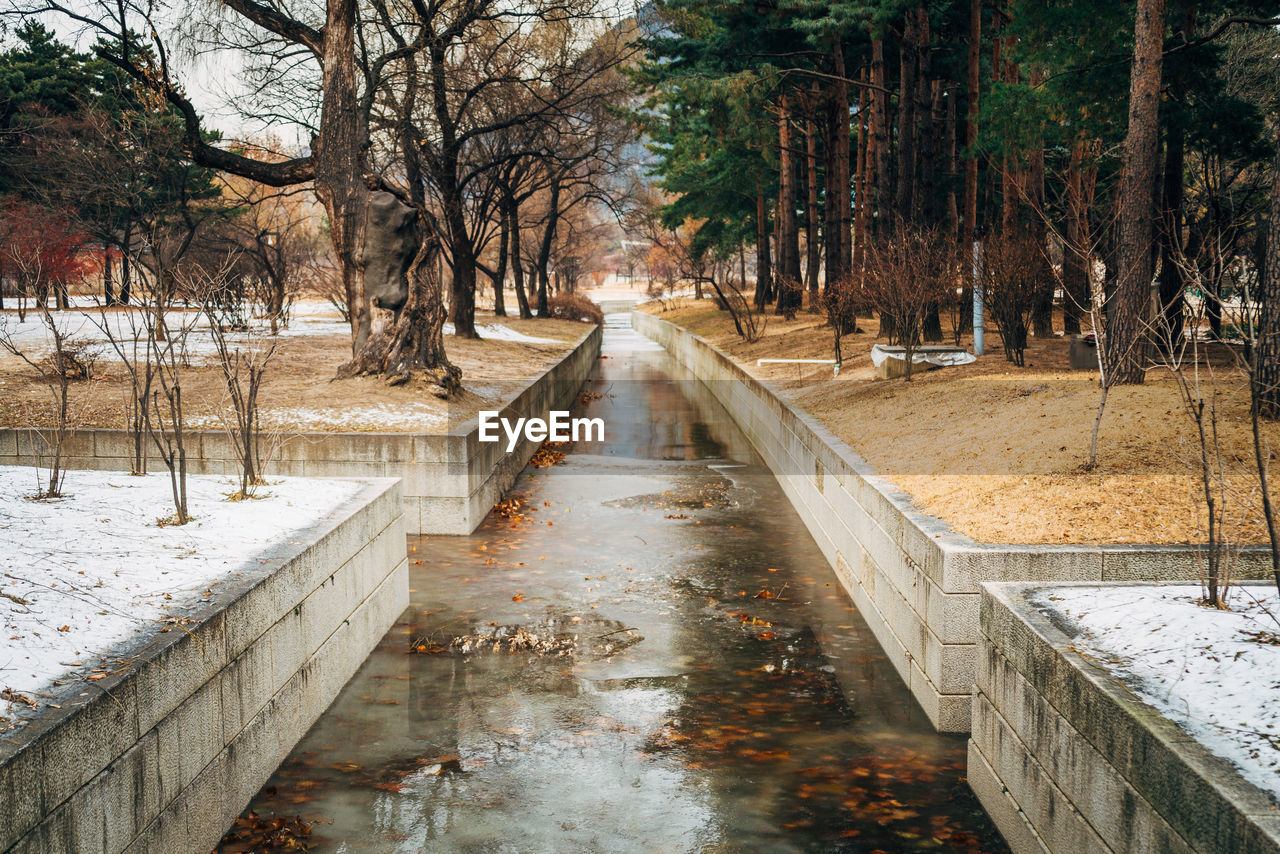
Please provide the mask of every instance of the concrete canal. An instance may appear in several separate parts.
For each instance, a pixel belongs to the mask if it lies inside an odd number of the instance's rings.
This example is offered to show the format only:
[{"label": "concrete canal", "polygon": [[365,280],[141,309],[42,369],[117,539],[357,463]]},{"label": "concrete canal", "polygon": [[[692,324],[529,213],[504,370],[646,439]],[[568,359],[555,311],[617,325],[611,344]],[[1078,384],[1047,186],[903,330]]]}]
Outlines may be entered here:
[{"label": "concrete canal", "polygon": [[630,331],[622,315],[610,317],[602,360],[583,394],[579,413],[606,420],[605,442],[568,448],[563,464],[528,468],[504,505],[471,536],[410,539],[412,607],[252,803],[230,851],[271,833],[271,818],[301,816],[316,850],[346,852],[600,852],[1001,851],[1005,848],[964,781],[965,737],[935,734],[838,584],[792,508],[733,422],[657,346]]}]

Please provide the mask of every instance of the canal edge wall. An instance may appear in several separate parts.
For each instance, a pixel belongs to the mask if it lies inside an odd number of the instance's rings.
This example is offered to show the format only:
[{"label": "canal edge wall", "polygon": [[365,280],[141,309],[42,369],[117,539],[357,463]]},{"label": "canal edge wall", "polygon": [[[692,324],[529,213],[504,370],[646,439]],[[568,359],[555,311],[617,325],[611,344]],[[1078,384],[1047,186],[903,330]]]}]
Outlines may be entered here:
[{"label": "canal edge wall", "polygon": [[[943,521],[913,508],[911,497],[877,474],[854,451],[815,418],[790,404],[768,383],[752,377],[716,346],[676,325],[644,312],[631,312],[633,328],[662,345],[680,365],[705,384],[741,428],[774,475],[888,657],[937,731],[969,732],[979,630],[980,584],[985,581],[1116,581],[1196,579],[1192,549],[1185,546],[985,545],[955,532]],[[1241,551],[1239,575],[1269,568],[1266,550]]]},{"label": "canal edge wall", "polygon": [[1027,601],[1030,592],[1047,590],[1045,585],[1018,583],[982,584],[973,731],[969,744],[968,779],[983,805],[1016,854],[1074,854],[1092,852],[1188,854],[1231,851],[1240,854],[1280,853],[1280,813],[1272,799],[1163,715],[1134,696],[1115,676],[1072,649],[1072,638],[1058,624]]},{"label": "canal edge wall", "polygon": [[357,495],[312,525],[246,563],[190,614],[193,624],[140,641],[137,647],[111,651],[136,660],[135,666],[95,682],[73,680],[60,709],[45,706],[28,726],[0,740],[0,851],[30,853],[210,850],[408,606],[409,596],[402,495],[397,480],[369,480]]},{"label": "canal edge wall", "polygon": [[[474,417],[443,434],[348,432],[305,432],[285,435],[266,467],[267,475],[315,477],[401,478],[407,534],[469,534],[479,525],[504,491],[510,487],[539,445],[526,439],[509,455],[504,442],[480,444],[478,421]],[[502,418],[544,417],[550,409],[569,409],[599,357],[602,330],[596,326],[584,333],[558,361],[511,396],[501,410]],[[127,430],[82,428],[68,439],[64,464],[69,469],[129,471],[133,438]],[[193,430],[185,434],[189,471],[194,474],[237,475],[240,469],[230,435],[224,430]],[[0,465],[38,465],[50,455],[39,431],[30,428],[0,429]],[[149,469],[163,468],[151,447]]]}]

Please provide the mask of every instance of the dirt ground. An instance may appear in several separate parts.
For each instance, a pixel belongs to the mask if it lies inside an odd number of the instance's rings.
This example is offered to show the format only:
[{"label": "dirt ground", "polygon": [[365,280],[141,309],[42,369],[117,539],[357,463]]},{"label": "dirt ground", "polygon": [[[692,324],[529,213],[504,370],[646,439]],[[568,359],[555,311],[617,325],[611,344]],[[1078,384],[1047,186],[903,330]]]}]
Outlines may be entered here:
[{"label": "dirt ground", "polygon": [[[260,392],[262,423],[268,429],[285,432],[321,430],[439,433],[473,416],[477,409],[502,403],[532,378],[549,367],[586,331],[586,325],[570,321],[477,315],[478,326],[500,325],[518,336],[552,339],[552,344],[497,339],[465,340],[446,334],[446,348],[452,362],[463,370],[464,395],[448,402],[439,400],[415,383],[390,388],[378,377],[334,379],[336,368],[350,357],[350,337],[336,313],[332,318],[310,317],[279,338]],[[99,344],[92,380],[74,383],[72,396],[75,419],[82,427],[125,427],[130,406],[130,384],[122,362],[111,356],[109,346]],[[54,410],[52,397],[35,372],[16,357],[6,353],[0,355],[0,427],[50,424]],[[181,374],[185,421],[194,428],[218,428],[229,415],[227,391],[220,368],[208,353],[201,354]]]},{"label": "dirt ground", "polygon": [[[978,541],[1014,543],[1203,543],[1207,517],[1202,490],[1197,433],[1181,402],[1177,382],[1167,370],[1152,369],[1144,385],[1112,388],[1100,428],[1097,467],[1088,469],[1088,445],[1101,393],[1095,373],[1069,370],[1067,338],[1032,339],[1022,369],[1005,360],[998,337],[988,332],[986,354],[973,364],[916,373],[912,380],[876,380],[869,356],[878,331],[876,320],[862,320],[863,333],[844,337],[842,373],[834,379],[828,366],[756,365],[757,358],[832,358],[832,334],[822,315],[802,313],[792,322],[770,315],[764,338],[751,344],[739,340],[729,319],[709,302],[680,301],[646,305],[644,309],[692,330],[724,350],[753,375],[772,382],[795,403],[821,420],[884,476],[913,496],[918,507]],[[1219,347],[1202,370],[1206,399],[1216,407],[1226,485],[1216,492],[1230,540],[1240,543],[1265,541],[1248,414],[1248,388],[1226,351]],[[1280,424],[1264,427],[1266,445],[1280,449]]]}]

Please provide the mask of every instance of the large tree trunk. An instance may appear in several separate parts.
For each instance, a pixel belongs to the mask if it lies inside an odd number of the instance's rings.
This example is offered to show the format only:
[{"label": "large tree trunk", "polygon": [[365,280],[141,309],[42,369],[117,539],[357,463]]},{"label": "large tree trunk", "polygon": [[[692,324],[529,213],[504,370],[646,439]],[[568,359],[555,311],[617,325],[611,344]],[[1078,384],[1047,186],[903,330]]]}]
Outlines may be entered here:
[{"label": "large tree trunk", "polygon": [[762,311],[772,298],[772,261],[771,257],[767,200],[763,194],[758,194],[756,201],[756,280],[754,300],[757,309]]},{"label": "large tree trunk", "polygon": [[519,218],[519,204],[517,200],[509,197],[505,204],[505,214],[507,218],[510,237],[510,252],[514,286],[521,319],[529,319],[533,316],[530,308],[525,285],[525,274],[520,248],[521,238]]},{"label": "large tree trunk", "polygon": [[889,107],[883,43],[882,39],[873,39],[872,44],[871,79],[872,88],[870,125],[874,183],[873,207],[869,214],[872,222],[876,223],[877,233],[883,233],[883,229],[890,224],[893,201],[889,143]]},{"label": "large tree trunk", "polygon": [[970,0],[967,82],[967,102],[966,147],[970,151],[965,166],[964,211],[964,224],[962,238],[967,243],[977,237],[978,185],[978,158],[975,150],[977,145],[980,89],[981,0]]},{"label": "large tree trunk", "polygon": [[778,125],[779,141],[779,249],[779,272],[777,314],[784,315],[792,313],[801,306],[801,279],[796,179],[797,163],[792,136],[790,98],[785,92],[780,96]]},{"label": "large tree trunk", "polygon": [[[323,38],[323,95],[320,132],[313,143],[315,189],[330,218],[331,240],[342,268],[352,318],[353,360],[339,368],[339,376],[380,374],[396,385],[418,376],[437,395],[444,397],[460,388],[461,371],[447,361],[441,329],[444,321],[441,287],[433,273],[439,250],[425,208],[420,160],[408,153],[405,164],[411,189],[408,204],[394,193],[380,188],[367,174],[366,154],[369,138],[367,111],[358,94],[356,69],[355,0],[330,0]],[[404,109],[411,115],[418,87],[411,85],[404,96]],[[375,323],[375,310],[392,312],[391,324]]]},{"label": "large tree trunk", "polygon": [[368,138],[367,121],[359,103],[355,67],[356,46],[355,39],[356,0],[329,0],[323,40],[322,104],[319,133],[313,144],[315,190],[329,217],[331,241],[340,264],[352,321],[353,355],[360,359],[372,331],[373,307],[366,295],[364,276],[365,261],[364,240],[370,189],[364,181],[365,148]]},{"label": "large tree trunk", "polygon": [[[847,276],[852,266],[852,241],[851,230],[853,215],[852,186],[850,180],[850,104],[849,87],[845,79],[845,65],[842,45],[838,38],[834,40],[831,54],[833,74],[840,78],[828,89],[828,136],[826,148],[825,179],[825,219],[824,228],[826,281],[830,283]],[[860,98],[865,99],[865,86],[861,91]],[[859,116],[861,121],[862,109],[860,105]]]},{"label": "large tree trunk", "polygon": [[1261,309],[1260,313],[1254,382],[1254,393],[1261,416],[1272,419],[1280,418],[1280,132],[1278,132],[1276,154],[1274,162],[1263,274],[1259,298]]},{"label": "large tree trunk", "polygon": [[558,222],[559,208],[560,184],[558,179],[553,181],[550,187],[548,218],[539,249],[537,264],[538,285],[537,300],[537,314],[541,319],[549,316],[548,292],[549,278],[549,262]]},{"label": "large tree trunk", "polygon": [[1112,376],[1112,384],[1134,384],[1144,382],[1145,343],[1149,316],[1152,258],[1153,216],[1156,167],[1158,152],[1158,121],[1164,24],[1164,0],[1137,0],[1128,129],[1125,145],[1121,201],[1118,281],[1107,329],[1107,365]]},{"label": "large tree trunk", "polygon": [[817,143],[817,123],[814,118],[815,105],[818,101],[816,87],[812,99],[806,110],[806,205],[805,209],[806,249],[806,262],[805,275],[808,297],[808,309],[813,312],[819,311],[819,271],[820,267],[819,214],[818,203],[819,197]]}]

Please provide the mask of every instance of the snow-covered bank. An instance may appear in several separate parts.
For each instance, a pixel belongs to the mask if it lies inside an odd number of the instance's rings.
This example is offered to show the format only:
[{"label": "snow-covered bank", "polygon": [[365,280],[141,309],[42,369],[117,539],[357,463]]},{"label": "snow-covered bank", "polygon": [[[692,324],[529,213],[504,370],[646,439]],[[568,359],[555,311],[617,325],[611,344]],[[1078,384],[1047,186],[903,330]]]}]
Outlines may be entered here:
[{"label": "snow-covered bank", "polygon": [[[99,360],[118,360],[118,355],[110,342],[114,338],[131,353],[133,340],[145,339],[146,322],[140,308],[117,308],[105,311],[91,305],[50,313],[61,334],[90,348]],[[350,334],[350,326],[330,304],[318,300],[305,300],[292,305],[288,326],[271,335],[266,319],[254,318],[252,332],[227,332],[226,339],[233,347],[264,347],[277,340],[300,337]],[[181,350],[189,360],[199,363],[216,361],[217,349],[210,333],[208,316],[196,310],[176,308],[165,314],[165,321],[171,330],[189,330]],[[19,321],[16,311],[0,311],[0,334],[30,355],[45,355],[53,348],[52,336],[39,310],[29,310],[25,320]],[[531,344],[561,344],[560,340],[523,333],[499,322],[478,322],[476,328],[481,339]],[[453,325],[445,322],[443,331],[447,335],[453,334]]]},{"label": "snow-covered bank", "polygon": [[167,470],[139,478],[116,472],[74,471],[67,475],[64,499],[31,501],[39,482],[35,468],[0,466],[0,687],[40,703],[39,690],[70,672],[96,668],[113,647],[138,634],[170,630],[221,582],[237,573],[267,547],[285,541],[355,496],[364,484],[354,481],[289,478],[275,480],[259,491],[263,498],[237,502],[225,500],[236,488],[230,477],[192,476],[188,482],[189,509],[195,520],[182,527],[161,527],[157,521],[173,514]]},{"label": "snow-covered bank", "polygon": [[1229,610],[1213,610],[1199,604],[1202,595],[1198,586],[1087,587],[1063,586],[1040,592],[1031,601],[1038,607],[1058,612],[1084,631],[1074,640],[1075,649],[1104,664],[1140,698],[1180,725],[1209,750],[1233,763],[1247,780],[1280,799],[1280,597],[1273,586],[1250,586],[1232,590]]}]

